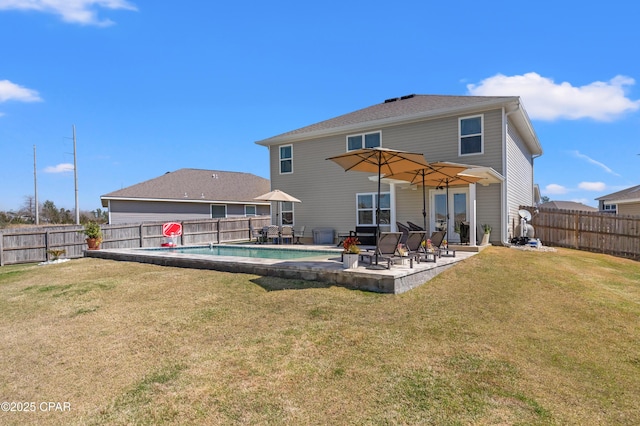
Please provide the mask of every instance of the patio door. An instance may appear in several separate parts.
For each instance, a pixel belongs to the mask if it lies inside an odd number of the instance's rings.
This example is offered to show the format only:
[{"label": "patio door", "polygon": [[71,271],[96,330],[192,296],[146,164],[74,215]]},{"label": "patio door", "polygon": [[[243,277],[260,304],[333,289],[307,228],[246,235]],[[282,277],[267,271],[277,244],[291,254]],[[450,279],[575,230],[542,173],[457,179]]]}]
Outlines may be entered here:
[{"label": "patio door", "polygon": [[468,188],[454,187],[456,188],[449,188],[447,201],[447,191],[444,189],[436,189],[430,190],[430,228],[431,232],[443,230],[447,230],[446,239],[451,242],[460,242],[460,235],[455,232],[455,224],[461,222],[468,222],[468,197]]}]

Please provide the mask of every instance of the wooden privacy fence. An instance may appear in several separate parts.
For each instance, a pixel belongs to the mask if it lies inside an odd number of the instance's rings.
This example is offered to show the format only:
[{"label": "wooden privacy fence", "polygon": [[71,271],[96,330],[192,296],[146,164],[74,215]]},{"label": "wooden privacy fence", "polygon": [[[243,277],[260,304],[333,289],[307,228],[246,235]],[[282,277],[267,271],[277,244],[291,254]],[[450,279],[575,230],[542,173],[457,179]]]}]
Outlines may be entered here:
[{"label": "wooden privacy fence", "polygon": [[[41,262],[49,260],[51,256],[48,251],[54,249],[64,249],[66,258],[75,258],[82,257],[86,244],[82,226],[73,225],[71,226],[56,226],[10,229],[0,230],[0,266],[21,263]],[[180,221],[183,229],[179,241],[179,245],[192,245],[250,240],[250,227],[257,229],[271,224],[270,216]],[[101,225],[103,239],[101,249],[117,248],[160,247],[164,240],[162,233],[163,222],[152,223],[108,225]]]},{"label": "wooden privacy fence", "polygon": [[623,216],[607,213],[549,209],[540,209],[537,213],[533,207],[520,207],[530,211],[533,218],[531,222],[535,230],[535,236],[545,245],[563,247],[608,254],[616,256],[640,260],[640,216]]}]

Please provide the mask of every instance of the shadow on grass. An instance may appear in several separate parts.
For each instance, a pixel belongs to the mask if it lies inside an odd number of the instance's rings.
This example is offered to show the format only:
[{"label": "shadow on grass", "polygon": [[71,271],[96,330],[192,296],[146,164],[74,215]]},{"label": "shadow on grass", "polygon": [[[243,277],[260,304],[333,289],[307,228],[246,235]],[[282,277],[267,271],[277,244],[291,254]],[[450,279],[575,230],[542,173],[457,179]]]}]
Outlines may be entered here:
[{"label": "shadow on grass", "polygon": [[290,279],[275,277],[259,277],[250,281],[268,291],[289,290],[301,290],[313,288],[329,288],[333,286],[331,283],[316,281],[308,281],[296,279]]}]

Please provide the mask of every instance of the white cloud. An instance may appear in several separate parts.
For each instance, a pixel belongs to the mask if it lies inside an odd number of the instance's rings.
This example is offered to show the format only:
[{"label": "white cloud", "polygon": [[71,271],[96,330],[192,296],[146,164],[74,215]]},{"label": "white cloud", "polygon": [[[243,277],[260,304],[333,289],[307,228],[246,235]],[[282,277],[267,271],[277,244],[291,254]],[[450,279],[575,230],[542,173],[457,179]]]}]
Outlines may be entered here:
[{"label": "white cloud", "polygon": [[44,169],[45,174],[46,173],[63,173],[72,172],[74,169],[74,165],[69,163],[62,163],[55,166],[49,166]]},{"label": "white cloud", "polygon": [[566,194],[568,191],[566,187],[556,184],[550,184],[545,187],[544,192],[545,194],[556,195]]},{"label": "white cloud", "polygon": [[582,182],[578,184],[578,188],[582,190],[591,191],[604,191],[606,188],[606,184],[602,182]]},{"label": "white cloud", "polygon": [[59,15],[66,22],[86,25],[107,26],[112,25],[114,22],[108,19],[102,20],[98,19],[96,8],[103,8],[115,10],[122,9],[136,11],[137,7],[126,0],[0,0],[0,10],[21,10],[34,11]]},{"label": "white cloud", "polygon": [[598,161],[593,159],[586,155],[581,153],[578,151],[573,151],[573,154],[577,157],[597,166],[601,168],[608,173],[609,173],[615,176],[620,177],[620,175],[609,168],[609,167],[602,163]]},{"label": "white cloud", "polygon": [[5,102],[10,100],[14,100],[24,102],[35,102],[42,101],[37,91],[30,89],[25,88],[21,86],[11,82],[8,80],[0,80],[0,102]]},{"label": "white cloud", "polygon": [[600,121],[610,121],[625,113],[640,110],[640,100],[631,100],[625,96],[625,87],[635,85],[635,79],[624,76],[617,76],[607,82],[596,81],[587,85],[576,87],[567,82],[557,83],[550,78],[543,77],[534,72],[522,75],[508,76],[500,74],[484,79],[478,84],[468,84],[467,88],[470,95],[485,96],[520,96],[531,118],[543,120],[591,118]]}]

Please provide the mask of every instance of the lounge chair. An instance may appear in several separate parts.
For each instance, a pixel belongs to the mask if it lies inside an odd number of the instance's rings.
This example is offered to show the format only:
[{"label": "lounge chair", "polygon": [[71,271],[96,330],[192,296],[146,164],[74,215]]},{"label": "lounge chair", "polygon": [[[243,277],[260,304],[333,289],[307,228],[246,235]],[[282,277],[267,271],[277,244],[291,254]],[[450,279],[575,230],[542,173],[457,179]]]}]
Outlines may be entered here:
[{"label": "lounge chair", "polygon": [[446,231],[437,231],[432,234],[430,238],[433,248],[437,251],[438,257],[446,256],[455,257],[455,250],[447,248],[446,249],[441,246],[444,240],[446,235]]},{"label": "lounge chair", "polygon": [[407,223],[409,227],[410,230],[415,231],[426,231],[424,228],[410,221],[407,221]]},{"label": "lounge chair", "polygon": [[387,269],[390,269],[391,265],[395,259],[399,259],[398,252],[398,247],[402,236],[402,232],[381,232],[378,241],[377,251],[360,252],[360,256],[363,262],[365,258],[369,258],[370,265],[374,260],[379,264],[381,260],[387,262]]},{"label": "lounge chair", "polygon": [[422,244],[425,241],[426,233],[425,231],[410,231],[405,245],[409,253],[409,256],[419,263],[422,260],[428,262],[436,262],[436,253],[427,253],[425,249]]},{"label": "lounge chair", "polygon": [[410,231],[409,227],[400,222],[396,222],[397,227],[398,231],[402,233],[401,241],[400,242],[405,245]]}]

